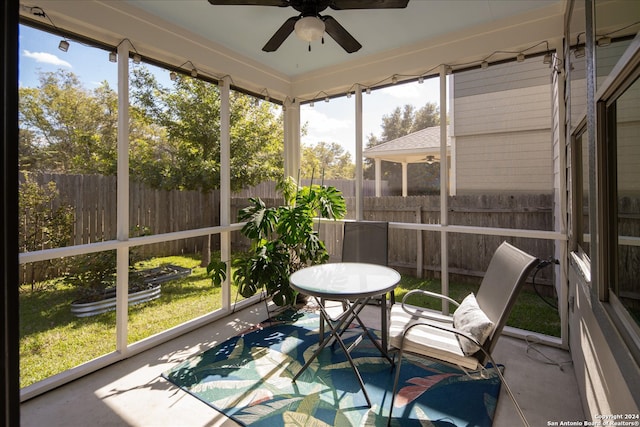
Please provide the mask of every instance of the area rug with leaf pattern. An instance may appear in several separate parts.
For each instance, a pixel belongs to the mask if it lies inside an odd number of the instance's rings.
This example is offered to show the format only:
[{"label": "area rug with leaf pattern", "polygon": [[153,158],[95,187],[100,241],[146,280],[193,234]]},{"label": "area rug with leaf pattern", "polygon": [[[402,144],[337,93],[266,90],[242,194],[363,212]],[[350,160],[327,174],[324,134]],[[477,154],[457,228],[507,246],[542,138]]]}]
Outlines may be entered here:
[{"label": "area rug with leaf pattern", "polygon": [[[166,379],[242,425],[273,427],[282,426],[386,426],[395,371],[369,340],[365,339],[353,350],[351,354],[361,374],[372,402],[372,408],[368,407],[353,371],[339,345],[327,346],[294,383],[292,379],[318,346],[319,316],[313,313],[301,312],[289,312],[276,317],[186,361],[163,374]],[[401,426],[491,426],[500,390],[500,382],[493,368],[485,370],[482,376],[472,377],[451,367],[412,357],[403,362],[399,391],[394,407],[392,425]],[[351,330],[344,335],[345,343],[353,339]]]}]

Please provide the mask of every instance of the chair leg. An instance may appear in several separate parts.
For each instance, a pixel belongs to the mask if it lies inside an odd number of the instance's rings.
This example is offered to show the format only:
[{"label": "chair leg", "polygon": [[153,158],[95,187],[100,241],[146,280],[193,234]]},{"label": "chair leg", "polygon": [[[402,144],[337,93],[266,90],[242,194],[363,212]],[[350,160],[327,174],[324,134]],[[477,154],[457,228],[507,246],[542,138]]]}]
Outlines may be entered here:
[{"label": "chair leg", "polygon": [[481,347],[481,349],[487,356],[496,371],[499,378],[501,382],[504,386],[507,393],[511,399],[525,427],[531,427],[527,421],[521,408],[517,402],[513,393],[506,381],[501,371],[498,367],[491,355],[487,352]]},{"label": "chair leg", "polygon": [[[388,427],[391,425],[392,413],[399,380],[402,362],[402,358],[403,352],[401,348],[398,352],[398,359],[397,366],[395,366],[396,370],[392,392],[388,419],[387,424]],[[394,364],[392,364],[392,369],[394,368]],[[394,358],[395,361],[395,355]]]}]

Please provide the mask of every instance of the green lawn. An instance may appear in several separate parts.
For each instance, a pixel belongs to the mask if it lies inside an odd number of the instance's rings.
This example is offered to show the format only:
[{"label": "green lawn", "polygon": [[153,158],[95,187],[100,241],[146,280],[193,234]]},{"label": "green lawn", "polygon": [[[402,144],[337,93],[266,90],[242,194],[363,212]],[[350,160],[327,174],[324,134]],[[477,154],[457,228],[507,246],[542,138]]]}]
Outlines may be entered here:
[{"label": "green lawn", "polygon": [[[69,303],[75,299],[74,289],[61,281],[49,283],[39,291],[22,291],[20,297],[20,346],[21,388],[108,353],[115,351],[115,311],[85,318],[77,318],[71,314]],[[165,264],[171,264],[193,269],[190,276],[162,284],[162,295],[160,299],[129,307],[129,343],[135,342],[221,308],[221,289],[213,286],[198,258],[194,256],[156,258],[139,266],[141,268],[150,268]],[[534,293],[523,291],[519,297],[508,324],[520,328],[559,337],[560,325],[558,314]],[[440,281],[418,279],[404,275],[396,293],[396,298],[399,302],[407,291],[417,288],[440,292]],[[477,291],[477,285],[450,283],[450,296],[460,302],[468,293]],[[424,303],[428,307],[440,309],[439,299]],[[235,288],[232,288],[232,299],[236,297]]]},{"label": "green lawn", "polygon": [[[506,325],[543,334],[560,337],[560,321],[559,314],[539,297],[535,292],[525,289],[520,293]],[[420,279],[403,275],[400,286],[395,291],[396,299],[399,303],[407,292],[414,289],[422,289],[440,293],[441,289],[441,284],[439,280]],[[449,283],[449,296],[459,302],[471,292],[477,292],[479,285],[464,283]],[[412,296],[410,303],[438,310],[442,309],[440,299],[417,297]],[[451,312],[456,307],[450,307]]]},{"label": "green lawn", "polygon": [[[100,356],[115,351],[115,334],[116,320],[114,311],[90,317],[78,318],[71,314],[69,303],[75,299],[74,289],[61,282],[49,284],[44,291],[20,293],[20,346],[21,388]],[[130,306],[128,343],[135,342],[221,308],[221,289],[214,287],[206,276],[205,268],[199,267],[200,260],[194,257],[183,256],[158,258],[143,264],[140,268],[152,268],[166,263],[193,269],[190,276],[162,284],[162,297],[146,303]]]}]

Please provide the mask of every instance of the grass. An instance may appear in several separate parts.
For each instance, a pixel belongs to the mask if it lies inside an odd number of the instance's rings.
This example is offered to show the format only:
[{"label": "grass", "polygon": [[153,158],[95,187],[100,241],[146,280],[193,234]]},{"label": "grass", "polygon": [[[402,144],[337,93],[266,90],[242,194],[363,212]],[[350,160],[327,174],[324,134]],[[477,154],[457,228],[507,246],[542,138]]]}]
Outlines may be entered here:
[{"label": "grass", "polygon": [[[47,284],[42,291],[34,292],[26,291],[20,293],[20,376],[21,388],[116,350],[116,319],[114,311],[86,318],[77,318],[70,313],[70,303],[76,298],[75,289],[59,280]],[[135,342],[221,308],[221,289],[213,286],[198,258],[190,256],[156,258],[139,266],[143,268],[152,268],[164,264],[171,264],[193,269],[190,276],[162,284],[162,296],[158,299],[129,307],[129,324],[128,343]]]},{"label": "grass", "polygon": [[[520,293],[506,325],[543,334],[560,337],[560,320],[558,312],[541,299],[536,293],[525,288]],[[400,302],[406,293],[414,289],[421,289],[441,293],[441,284],[439,280],[429,279],[420,279],[403,275],[400,285],[395,291],[396,301]],[[461,283],[449,283],[449,296],[460,303],[467,294],[478,291],[479,284]],[[412,296],[409,303],[441,311],[441,303],[440,299]],[[450,307],[452,312],[454,307]]]},{"label": "grass", "polygon": [[[20,295],[20,379],[22,388],[101,356],[115,351],[116,333],[116,322],[115,311],[85,318],[77,318],[71,314],[69,305],[75,298],[75,290],[61,280],[48,282],[37,291],[23,291]],[[159,299],[129,307],[129,324],[128,343],[135,342],[221,308],[221,289],[213,286],[198,258],[194,256],[159,257],[140,264],[139,268],[154,268],[166,263],[193,269],[190,276],[162,284],[162,295]],[[549,335],[560,336],[559,315],[533,292],[522,291],[508,323],[512,326]],[[423,289],[440,292],[440,281],[403,276],[400,284],[396,291],[396,298],[399,302],[407,291],[414,289]],[[450,283],[450,296],[460,302],[468,293],[477,291],[477,284]],[[435,309],[441,309],[439,300],[419,301],[419,304]],[[233,287],[231,296],[237,295]]]}]

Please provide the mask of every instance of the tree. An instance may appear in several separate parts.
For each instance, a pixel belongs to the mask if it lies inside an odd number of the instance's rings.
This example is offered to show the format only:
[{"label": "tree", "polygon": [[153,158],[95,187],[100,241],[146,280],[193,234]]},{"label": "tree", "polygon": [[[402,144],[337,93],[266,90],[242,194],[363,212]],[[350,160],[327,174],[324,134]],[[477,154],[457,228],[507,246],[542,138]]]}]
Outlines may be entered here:
[{"label": "tree", "polygon": [[21,170],[41,171],[82,174],[87,173],[110,175],[115,174],[116,168],[117,108],[117,95],[105,81],[95,91],[89,91],[83,88],[78,78],[71,72],[60,70],[39,74],[39,88],[19,88],[20,166]]},{"label": "tree", "polygon": [[[207,192],[220,187],[220,93],[217,85],[187,76],[179,76],[170,87],[163,87],[145,66],[134,68],[131,76],[129,137],[130,177],[155,188],[169,190],[194,190]],[[39,86],[35,88],[20,88],[20,166],[22,170],[65,173],[115,175],[117,168],[117,94],[105,82],[93,91],[86,90],[74,74],[63,70],[40,74]],[[275,105],[268,102],[256,102],[253,97],[232,91],[231,102],[231,188],[236,190],[281,176],[283,172],[283,132],[282,117]],[[212,212],[212,206],[203,206],[203,211]]]},{"label": "tree", "polygon": [[[368,138],[367,149],[426,128],[439,125],[440,121],[440,113],[439,108],[436,104],[429,102],[416,111],[414,106],[407,104],[403,108],[397,107],[389,114],[382,117],[382,131],[380,137],[371,134]],[[425,164],[409,164],[407,172],[408,182],[415,192],[423,194],[437,191],[437,181],[439,174],[439,164],[435,163],[431,165]],[[401,191],[402,185],[401,165],[398,163],[382,162],[382,177],[389,181],[392,191],[397,192]],[[364,175],[368,179],[374,179],[375,170],[372,160],[366,159]]]},{"label": "tree", "polygon": [[[178,76],[171,88],[163,87],[146,67],[138,67],[133,70],[131,82],[131,101],[129,130],[131,177],[160,189],[179,189],[209,191],[220,186],[220,95],[217,85],[186,76]],[[38,88],[20,88],[19,111],[20,143],[20,168],[24,170],[66,173],[115,175],[117,166],[117,94],[105,81],[93,91],[87,90],[73,73],[61,69],[55,72],[40,73]],[[281,115],[273,104],[266,102],[255,103],[253,97],[232,91],[231,110],[232,189],[236,190],[282,175],[283,128]]]},{"label": "tree", "polygon": [[323,177],[327,179],[353,179],[355,175],[355,166],[351,158],[351,154],[347,152],[337,143],[320,142],[314,145],[302,144],[301,175],[302,178],[318,178]]},{"label": "tree", "polygon": [[[131,96],[133,105],[137,109],[136,116],[147,125],[141,134],[136,136],[131,162],[134,175],[155,188],[196,190],[206,192],[218,188],[220,183],[220,93],[217,85],[186,76],[177,76],[172,88],[163,87],[145,67],[134,69]],[[231,190],[238,190],[268,179],[274,179],[283,174],[283,134],[282,117],[276,114],[274,105],[266,102],[255,103],[253,97],[232,91],[230,124],[231,142]]]},{"label": "tree", "polygon": [[[135,68],[133,74],[131,96],[137,117],[146,124],[145,130],[150,134],[140,133],[133,148],[131,163],[134,176],[156,188],[188,190],[207,192],[220,187],[220,120],[221,98],[218,86],[204,81],[186,76],[177,76],[173,83],[173,88],[163,87],[145,67]],[[265,180],[276,178],[283,175],[283,127],[281,115],[277,115],[273,104],[266,102],[255,102],[254,98],[232,91],[230,118],[231,190],[238,190]],[[208,235],[203,243],[202,264],[207,265],[210,260],[210,239]],[[203,206],[204,212],[213,212],[213,206]]]}]

